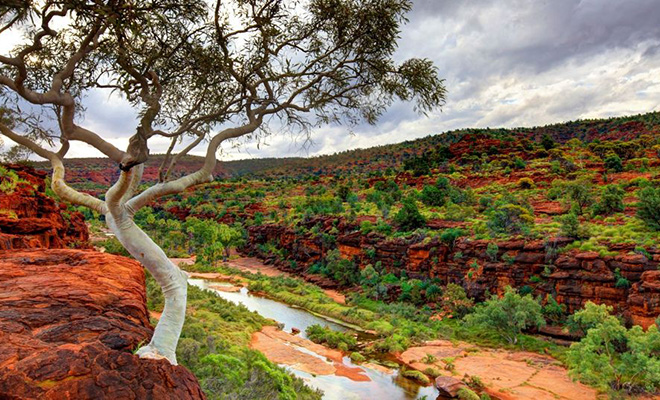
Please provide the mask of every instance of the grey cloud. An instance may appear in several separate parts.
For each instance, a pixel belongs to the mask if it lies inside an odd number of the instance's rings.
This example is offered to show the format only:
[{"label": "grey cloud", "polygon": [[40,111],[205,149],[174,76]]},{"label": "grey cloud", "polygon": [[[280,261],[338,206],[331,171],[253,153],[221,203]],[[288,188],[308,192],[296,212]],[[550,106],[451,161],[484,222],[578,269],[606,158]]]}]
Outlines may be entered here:
[{"label": "grey cloud", "polygon": [[[555,0],[539,1],[517,0],[414,0],[414,7],[403,30],[396,57],[400,60],[412,57],[426,57],[434,61],[448,88],[447,103],[443,110],[424,117],[414,113],[410,104],[394,103],[376,126],[361,125],[354,128],[355,136],[349,136],[347,127],[324,127],[312,131],[313,144],[307,148],[299,136],[290,137],[286,133],[264,139],[258,150],[254,141],[244,143],[240,152],[226,145],[222,159],[316,155],[401,141],[464,127],[533,126],[581,118],[604,117],[657,110],[660,103],[660,11],[657,0]],[[135,128],[135,113],[129,108],[106,100],[103,96],[88,98],[88,114],[84,122],[104,128],[113,135],[129,136]],[[165,151],[158,143],[153,152]],[[204,154],[201,145],[193,154]]]}]

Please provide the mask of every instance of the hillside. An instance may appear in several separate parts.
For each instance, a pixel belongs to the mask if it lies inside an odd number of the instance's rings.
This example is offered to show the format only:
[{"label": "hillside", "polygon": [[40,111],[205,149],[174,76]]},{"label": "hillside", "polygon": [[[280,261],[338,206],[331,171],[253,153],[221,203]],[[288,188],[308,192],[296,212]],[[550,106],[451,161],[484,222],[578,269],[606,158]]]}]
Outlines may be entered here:
[{"label": "hillside", "polygon": [[[325,274],[344,288],[360,282],[360,271],[370,265],[382,277],[389,274],[423,280],[436,279],[441,283],[460,283],[471,297],[482,300],[490,293],[501,293],[507,285],[560,302],[570,314],[591,300],[609,304],[629,319],[645,326],[652,324],[660,305],[654,286],[659,234],[654,223],[653,204],[660,165],[658,157],[658,113],[600,121],[585,121],[546,127],[512,130],[472,130],[449,133],[400,144],[344,153],[315,160],[320,169],[344,159],[353,172],[318,175],[313,171],[299,179],[271,179],[284,170],[290,175],[307,165],[300,160],[263,172],[272,178],[209,183],[202,188],[160,200],[144,217],[153,212],[157,219],[178,219],[178,229],[164,223],[150,226],[169,248],[185,248],[185,239],[166,234],[174,230],[185,231],[192,217],[239,225],[247,230],[244,251],[298,273]],[[394,302],[401,297],[403,289],[399,281],[377,296]],[[370,160],[382,160],[382,167],[371,167]]]},{"label": "hillside", "polygon": [[[214,175],[220,179],[247,176],[276,178],[281,177],[303,177],[307,175],[332,175],[353,173],[360,174],[384,170],[388,168],[399,169],[406,160],[428,153],[433,153],[439,146],[450,146],[460,142],[470,142],[472,138],[484,136],[499,140],[500,148],[505,150],[508,143],[526,140],[539,142],[546,134],[558,143],[564,143],[573,138],[577,138],[586,143],[597,141],[624,140],[632,140],[644,135],[655,135],[660,133],[660,111],[646,114],[626,117],[597,120],[581,120],[539,127],[506,129],[466,129],[451,131],[401,143],[347,151],[329,155],[305,158],[301,157],[250,159],[219,162]],[[112,184],[120,174],[114,162],[106,158],[72,158],[65,161],[68,179],[74,186],[87,191],[97,193]],[[195,156],[184,156],[178,163],[173,174],[174,178],[201,168],[204,158]],[[158,175],[158,170],[164,155],[152,155],[146,165],[144,180],[149,183],[156,182]],[[47,162],[39,162],[35,165],[40,169],[48,169]],[[482,151],[494,151],[484,147]]]}]

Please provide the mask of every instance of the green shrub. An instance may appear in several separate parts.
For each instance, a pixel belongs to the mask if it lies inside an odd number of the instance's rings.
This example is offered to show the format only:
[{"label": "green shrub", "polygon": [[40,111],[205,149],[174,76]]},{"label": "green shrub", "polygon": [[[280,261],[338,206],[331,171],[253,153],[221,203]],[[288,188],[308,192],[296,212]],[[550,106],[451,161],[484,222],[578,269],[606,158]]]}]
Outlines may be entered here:
[{"label": "green shrub", "polygon": [[420,199],[425,205],[439,207],[445,204],[446,198],[445,194],[442,190],[435,186],[425,185],[422,190],[420,194]]},{"label": "green shrub", "polygon": [[556,147],[556,143],[552,137],[547,134],[544,134],[542,138],[541,143],[542,146],[546,151]]},{"label": "green shrub", "polygon": [[465,320],[468,325],[475,326],[481,326],[492,329],[496,331],[511,344],[517,344],[520,333],[525,329],[532,327],[539,327],[545,324],[542,313],[542,307],[530,294],[522,296],[510,287],[507,287],[502,298],[494,296],[482,304],[477,306],[472,314],[466,316]]},{"label": "green shrub", "polygon": [[350,358],[352,362],[357,363],[361,363],[365,361],[366,359],[364,356],[357,352],[353,352],[350,354]]},{"label": "green shrub", "polygon": [[473,375],[468,378],[468,379],[467,383],[469,387],[475,390],[480,390],[484,389],[485,385],[479,376]]},{"label": "green shrub", "polygon": [[518,234],[529,231],[534,222],[534,217],[531,208],[511,201],[511,199],[495,202],[494,207],[488,213],[488,218],[487,225],[493,234],[499,234],[503,233],[510,234]]},{"label": "green shrub", "polygon": [[622,172],[623,170],[623,166],[621,158],[618,155],[611,153],[604,159],[605,169],[610,170],[617,172]]},{"label": "green shrub", "polygon": [[423,373],[419,371],[415,370],[407,370],[402,372],[402,376],[415,380],[425,385],[431,383],[429,378]]},{"label": "green shrub", "polygon": [[[646,332],[639,326],[634,326],[630,329],[626,329],[619,319],[602,310],[598,309],[594,319],[594,307],[590,307],[575,313],[574,319],[579,320],[586,319],[592,322],[591,327],[586,332],[586,336],[578,343],[573,344],[567,354],[567,359],[570,374],[584,382],[605,391],[612,390],[629,395],[641,391],[654,392],[660,388],[660,358],[658,354],[660,347],[660,333],[655,325],[651,326]],[[582,318],[584,313],[587,318]]]},{"label": "green shrub", "polygon": [[565,322],[566,317],[566,305],[558,303],[553,296],[547,293],[545,300],[545,304],[542,309],[543,315],[545,319],[553,324],[557,324]]},{"label": "green shrub", "polygon": [[465,231],[459,228],[450,228],[443,231],[440,236],[440,240],[446,244],[450,249],[454,249],[453,248],[457,239],[462,236],[465,236]]},{"label": "green shrub", "polygon": [[585,179],[582,179],[565,184],[565,192],[571,204],[571,208],[574,213],[578,215],[582,215],[587,207],[591,206],[593,203],[592,186],[591,182]]},{"label": "green shrub", "polygon": [[594,205],[593,209],[594,215],[609,215],[615,212],[622,212],[625,208],[623,201],[623,199],[625,192],[618,185],[608,185],[603,187],[599,201]]},{"label": "green shrub", "polygon": [[444,311],[451,314],[454,318],[462,318],[469,313],[474,305],[472,299],[468,298],[464,288],[454,283],[449,283],[444,289],[441,300],[441,305]]},{"label": "green shrub", "polygon": [[422,363],[428,364],[432,364],[437,361],[437,357],[435,355],[427,353],[421,360]]},{"label": "green shrub", "polygon": [[580,222],[577,215],[574,213],[569,213],[559,217],[561,225],[560,231],[562,235],[571,238],[580,238]]},{"label": "green shrub", "polygon": [[398,225],[401,230],[406,231],[411,231],[425,226],[426,222],[425,218],[421,215],[414,199],[410,198],[404,200],[401,208],[394,218],[394,222]]},{"label": "green shrub", "polygon": [[618,288],[626,288],[630,287],[630,283],[629,280],[622,276],[619,268],[616,268],[614,273],[615,277],[615,287]]},{"label": "green shrub", "polygon": [[321,268],[321,272],[333,279],[341,285],[344,286],[351,286],[359,283],[360,279],[360,275],[359,266],[353,261],[342,258],[338,249],[334,249],[329,251],[328,252],[325,261],[325,266]]},{"label": "green shrub", "polygon": [[344,351],[355,350],[357,347],[357,342],[356,338],[348,334],[342,332],[334,331],[332,329],[316,324],[310,326],[306,329],[306,333],[309,339],[313,342],[326,345],[326,346]]},{"label": "green shrub", "polygon": [[514,167],[517,169],[524,169],[526,166],[526,162],[519,157],[516,157],[514,161]]},{"label": "green shrub", "polygon": [[499,249],[498,245],[492,242],[491,242],[487,244],[486,254],[488,257],[492,262],[496,262],[499,250]]},{"label": "green shrub", "polygon": [[480,400],[480,398],[475,392],[468,388],[464,387],[461,388],[457,390],[457,398],[460,400]]},{"label": "green shrub", "polygon": [[637,205],[637,216],[641,219],[653,230],[660,231],[660,188],[647,187],[639,191],[639,201]]},{"label": "green shrub", "polygon": [[517,184],[518,188],[523,189],[530,189],[534,187],[535,185],[533,180],[529,178],[522,178],[518,180]]},{"label": "green shrub", "polygon": [[587,302],[582,310],[571,315],[568,319],[568,327],[571,332],[576,333],[586,333],[588,330],[597,326],[603,322],[609,317],[613,310],[613,306],[608,306],[604,304],[597,305],[592,302]]}]

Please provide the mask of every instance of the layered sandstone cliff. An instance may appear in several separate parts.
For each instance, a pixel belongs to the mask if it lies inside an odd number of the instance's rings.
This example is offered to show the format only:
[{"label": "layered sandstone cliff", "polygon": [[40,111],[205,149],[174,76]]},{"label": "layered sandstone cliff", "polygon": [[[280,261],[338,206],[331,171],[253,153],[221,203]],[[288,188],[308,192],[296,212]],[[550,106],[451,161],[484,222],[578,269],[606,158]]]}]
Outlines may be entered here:
[{"label": "layered sandstone cliff", "polygon": [[145,279],[141,265],[131,259],[88,250],[30,250],[0,251],[0,399],[203,399],[203,394],[195,377],[183,367],[170,365],[166,360],[141,360],[131,352],[141,344],[148,341],[152,333],[146,306]]},{"label": "layered sandstone cliff", "polygon": [[17,175],[18,179],[13,182],[10,176],[0,176],[0,184],[5,183],[4,190],[0,190],[0,250],[38,248],[52,248],[85,247],[89,237],[82,213],[67,211],[66,205],[58,203],[52,198],[45,194],[47,172],[37,171],[28,166],[20,165],[4,165],[5,169]]},{"label": "layered sandstone cliff", "polygon": [[[512,240],[495,242],[498,250],[496,255],[487,253],[489,241],[459,240],[452,246],[437,240],[394,239],[388,240],[374,233],[363,235],[354,227],[332,218],[309,222],[327,228],[335,227],[340,232],[332,248],[337,248],[343,258],[355,261],[361,267],[379,262],[386,271],[398,273],[405,270],[410,278],[437,278],[444,283],[457,283],[462,285],[471,297],[483,300],[486,294],[502,292],[507,285],[519,289],[523,287],[544,298],[550,294],[560,303],[566,305],[568,312],[573,312],[589,301],[611,305],[631,322],[647,327],[660,315],[660,252],[650,251],[646,254],[634,254],[634,246],[620,245],[613,249],[619,254],[604,257],[595,252],[560,251],[573,240],[560,238],[543,241]],[[330,248],[324,246],[320,239],[308,235],[300,235],[291,229],[276,225],[250,226],[248,244],[244,250],[285,268],[291,268],[291,263],[282,261],[262,252],[260,244],[273,243],[295,261],[296,272],[302,273],[306,267],[321,259]],[[620,278],[625,278],[630,285],[621,285]]]}]

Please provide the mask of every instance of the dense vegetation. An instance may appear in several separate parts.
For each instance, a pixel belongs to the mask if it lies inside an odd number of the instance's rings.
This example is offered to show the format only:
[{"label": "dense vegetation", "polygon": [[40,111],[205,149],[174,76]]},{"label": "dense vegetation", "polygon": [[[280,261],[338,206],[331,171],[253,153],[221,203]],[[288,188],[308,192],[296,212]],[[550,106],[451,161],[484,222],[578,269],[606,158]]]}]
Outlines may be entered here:
[{"label": "dense vegetation", "polygon": [[[177,360],[195,374],[209,399],[279,399],[284,400],[307,399],[321,399],[321,394],[305,385],[303,381],[266,359],[264,355],[247,347],[252,333],[258,331],[265,325],[274,323],[241,306],[225,300],[208,291],[189,286],[188,291],[188,310],[184,327],[177,351]],[[148,297],[150,310],[161,311],[163,306],[162,292],[152,277],[148,277]]]},{"label": "dense vegetation", "polygon": [[582,328],[586,335],[580,342],[572,345],[567,355],[568,362],[574,376],[582,380],[614,395],[618,393],[636,394],[646,391],[655,392],[660,386],[660,333],[656,325],[650,327],[645,333],[639,325],[628,329],[622,324],[620,319],[611,314],[611,307],[587,303],[586,307],[572,316],[574,323]]}]

